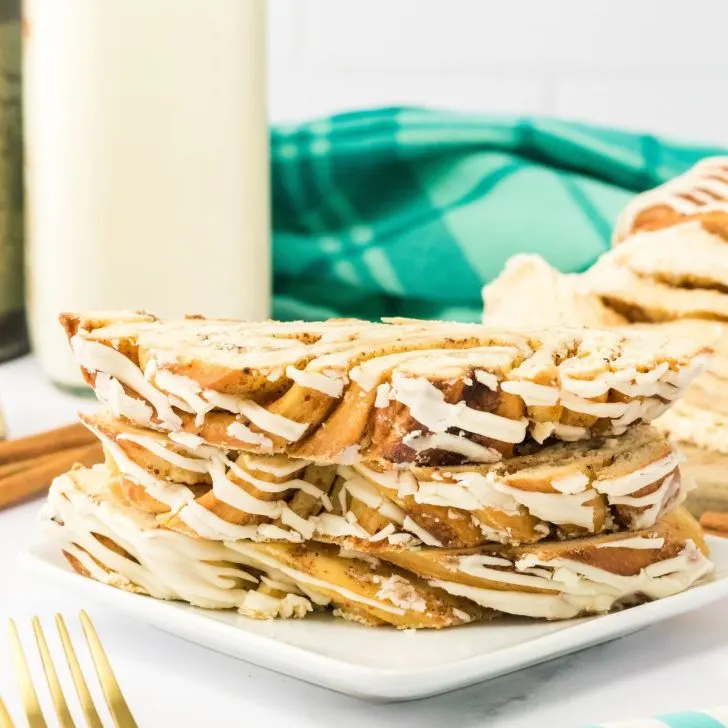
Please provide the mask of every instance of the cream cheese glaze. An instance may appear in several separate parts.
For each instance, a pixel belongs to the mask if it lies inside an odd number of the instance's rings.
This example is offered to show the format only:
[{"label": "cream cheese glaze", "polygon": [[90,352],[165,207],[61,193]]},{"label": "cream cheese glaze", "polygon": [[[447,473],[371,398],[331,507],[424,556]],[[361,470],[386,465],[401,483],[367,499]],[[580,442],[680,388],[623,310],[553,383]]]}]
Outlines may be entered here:
[{"label": "cream cheese glaze", "polygon": [[[134,462],[118,444],[95,428],[89,427],[102,442],[121,473],[130,480],[140,485],[155,499],[169,506],[170,512],[203,538],[221,541],[239,539],[259,541],[272,539],[300,542],[315,535],[335,537],[350,536],[372,541],[387,539],[393,544],[402,543],[402,534],[412,543],[440,544],[438,540],[360,477],[344,466],[338,469],[349,476],[340,491],[343,515],[324,513],[303,518],[294,512],[284,500],[264,500],[253,496],[228,477],[230,473],[259,491],[282,495],[291,490],[299,490],[319,500],[326,511],[331,511],[332,505],[328,494],[302,477],[291,477],[279,483],[259,479],[226,457],[219,449],[200,445],[184,456],[162,446],[163,436],[155,438],[121,433],[119,437],[147,448],[157,456],[179,467],[185,467],[188,460],[192,465],[191,471],[209,474],[212,479],[212,492],[219,501],[245,513],[263,516],[272,520],[280,519],[286,529],[271,524],[239,525],[225,520],[195,501],[193,493],[188,487],[156,476]],[[347,493],[377,510],[393,524],[392,534],[370,534],[357,523],[346,499]],[[306,461],[294,460],[294,467],[281,465],[281,457],[269,464],[263,457],[248,458],[248,462],[261,471],[268,471],[283,477],[300,474],[307,465]],[[149,449],[150,440],[155,446]]]},{"label": "cream cheese glaze", "polygon": [[504,442],[517,443],[525,440],[527,420],[515,420],[470,408],[463,402],[451,404],[445,402],[444,393],[424,378],[411,378],[395,373],[392,378],[391,398],[407,406],[415,419],[434,433],[443,433],[450,428],[456,428]]},{"label": "cream cheese glaze", "polygon": [[[339,513],[331,513],[333,505],[327,492],[305,478],[307,462],[279,456],[244,456],[242,461],[249,467],[278,474],[282,482],[265,481],[226,457],[222,450],[204,444],[177,452],[165,446],[162,434],[142,436],[122,432],[117,439],[133,442],[175,466],[212,476],[212,494],[222,503],[247,513],[281,521],[283,527],[270,524],[240,526],[228,522],[196,503],[190,488],[160,478],[135,463],[118,444],[92,427],[123,475],[147,490],[151,496],[166,504],[187,526],[205,538],[220,540],[247,538],[258,541],[273,538],[297,542],[315,536],[336,538],[351,537],[375,542],[385,539],[391,544],[407,542],[411,544],[442,545],[439,539],[391,499],[412,497],[417,504],[450,508],[450,519],[461,518],[468,514],[487,539],[505,543],[513,538],[513,533],[482,520],[482,509],[512,517],[536,517],[546,536],[550,524],[581,527],[593,532],[601,495],[609,506],[630,506],[629,520],[632,527],[645,527],[684,498],[687,485],[676,475],[680,457],[673,453],[618,477],[591,480],[583,471],[552,479],[552,492],[528,491],[509,482],[508,473],[497,468],[482,473],[475,470],[450,473],[445,469],[432,469],[433,480],[424,480],[405,470],[389,469],[379,470],[362,463],[335,467],[340,479],[337,504]],[[360,501],[389,521],[390,528],[370,535],[355,519],[350,498]],[[290,508],[284,496],[298,490],[319,501],[325,512],[302,518]],[[257,491],[279,497],[271,499],[258,498],[230,479],[230,475]],[[637,497],[633,495],[648,485],[656,484],[663,478],[661,485],[650,493]]]},{"label": "cream cheese glaze", "polygon": [[[48,531],[57,544],[95,579],[114,586],[164,599],[182,600],[209,608],[232,608],[255,618],[302,617],[316,607],[340,600],[399,617],[427,611],[426,595],[404,573],[381,575],[370,572],[382,563],[370,556],[363,561],[371,577],[369,586],[361,591],[326,578],[326,571],[310,573],[277,558],[275,550],[244,540],[222,542],[206,540],[159,528],[154,518],[128,507],[110,497],[107,489],[109,474],[104,466],[75,470],[53,481],[44,514]],[[623,575],[557,554],[551,558],[539,548],[521,552],[519,557],[471,553],[448,556],[445,565],[453,577],[427,580],[428,585],[506,613],[550,619],[570,618],[585,613],[600,613],[641,598],[658,599],[681,591],[710,574],[713,566],[688,538],[678,553],[668,558],[658,558],[635,574]],[[666,538],[650,532],[608,540],[595,547],[658,551],[665,546]],[[457,574],[485,582],[481,585],[459,583]],[[452,616],[464,623],[471,618],[459,609]],[[342,552],[341,558],[359,558],[357,552]],[[495,581],[501,588],[485,586]]]},{"label": "cream cheese glaze", "polygon": [[[477,511],[484,508],[494,509],[508,515],[519,515],[520,507],[545,522],[560,525],[574,525],[593,530],[596,507],[588,503],[601,495],[606,496],[608,505],[617,506],[622,505],[644,510],[633,515],[635,527],[649,526],[668,505],[667,501],[672,500],[671,506],[675,507],[683,498],[688,486],[678,475],[680,456],[674,452],[667,456],[617,478],[590,481],[584,473],[578,473],[550,482],[556,492],[545,493],[526,490],[509,485],[507,474],[501,474],[495,470],[484,473],[474,471],[454,473],[448,481],[418,481],[409,473],[401,471],[380,472],[359,463],[351,468],[384,488],[395,491],[399,497],[412,496],[417,503],[456,508],[465,511]],[[638,497],[630,495],[664,478],[660,486],[651,493]],[[503,540],[505,533],[498,540]]]},{"label": "cream cheese glaze", "polygon": [[[80,364],[96,377],[97,394],[119,415],[146,426],[178,433],[182,426],[178,410],[194,414],[196,424],[201,427],[213,409],[234,414],[239,419],[227,426],[227,435],[254,449],[270,452],[300,442],[309,432],[309,424],[275,413],[251,399],[203,388],[196,380],[170,370],[178,363],[174,347],[187,348],[189,360],[198,351],[212,361],[225,356],[245,362],[273,382],[289,382],[339,400],[346,393],[349,380],[367,392],[376,387],[376,408],[386,407],[394,401],[404,404],[426,431],[403,433],[407,445],[420,452],[437,448],[486,463],[496,451],[473,442],[467,436],[481,436],[512,445],[523,441],[530,430],[537,442],[551,436],[568,441],[589,438],[588,428],[504,416],[470,406],[464,401],[450,403],[430,379],[435,371],[448,382],[460,381],[468,388],[476,382],[491,391],[520,396],[527,406],[560,406],[569,411],[611,421],[612,432],[619,433],[636,420],[653,418],[666,409],[704,365],[696,351],[676,346],[670,362],[655,360],[656,352],[664,356],[662,340],[656,338],[651,351],[648,338],[605,331],[538,331],[508,334],[473,325],[448,325],[426,322],[370,325],[362,322],[284,325],[241,325],[201,321],[194,324],[147,323],[138,336],[164,342],[164,347],[147,347],[145,372],[119,351],[92,338],[95,334],[80,330],[71,340]],[[627,402],[593,401],[613,390],[633,399]],[[285,336],[320,337],[314,344],[305,343]],[[224,338],[227,329],[241,340],[233,346]],[[376,356],[390,345],[405,351]],[[353,455],[347,448],[333,458]],[[351,367],[362,356],[366,360]]]},{"label": "cream cheese glaze", "polygon": [[[630,602],[637,598],[659,599],[680,592],[712,573],[714,566],[689,539],[682,550],[677,556],[652,563],[633,576],[624,576],[571,559],[564,558],[542,559],[532,553],[514,563],[509,562],[510,569],[492,568],[475,556],[464,556],[457,559],[456,571],[503,584],[503,589],[479,587],[441,579],[432,579],[429,583],[454,595],[467,598],[483,606],[511,614],[548,619],[567,619],[586,613],[606,612],[621,604]],[[519,586],[542,590],[537,592],[512,589]],[[647,548],[643,545],[629,544],[629,548]],[[648,548],[660,548],[652,542]],[[537,574],[525,572],[538,570]]]},{"label": "cream cheese glaze", "polygon": [[[178,533],[158,528],[153,520],[98,495],[94,497],[80,489],[73,478],[79,478],[92,492],[101,493],[108,474],[102,465],[93,469],[77,471],[54,480],[44,516],[50,533],[64,550],[79,560],[94,578],[113,585],[164,599],[179,599],[207,608],[236,608],[243,613],[257,618],[302,617],[313,608],[308,595],[315,595],[316,604],[327,604],[329,600],[319,590],[333,592],[346,600],[403,616],[408,610],[423,611],[425,603],[407,579],[394,575],[382,580],[376,600],[342,586],[291,567],[246,541],[222,543],[197,539]],[[290,592],[281,598],[253,591],[266,582],[277,589]],[[124,549],[132,558],[121,555],[101,542],[96,536],[102,536]]]},{"label": "cream cheese glaze", "polygon": [[[266,567],[218,542],[192,538],[183,534],[157,528],[154,519],[105,499],[102,495],[108,475],[104,465],[87,470],[81,469],[57,478],[51,487],[44,513],[47,531],[62,549],[78,560],[95,579],[127,590],[142,592],[161,599],[183,600],[195,605],[210,608],[246,608],[247,614],[261,618],[271,618],[285,615],[302,616],[312,608],[308,599],[291,585],[290,594],[274,602],[269,599],[257,609],[250,603],[248,592],[257,589],[260,583],[259,575]],[[120,554],[101,541],[99,535],[124,549],[132,558]],[[76,483],[76,478],[88,492],[82,491]]]}]

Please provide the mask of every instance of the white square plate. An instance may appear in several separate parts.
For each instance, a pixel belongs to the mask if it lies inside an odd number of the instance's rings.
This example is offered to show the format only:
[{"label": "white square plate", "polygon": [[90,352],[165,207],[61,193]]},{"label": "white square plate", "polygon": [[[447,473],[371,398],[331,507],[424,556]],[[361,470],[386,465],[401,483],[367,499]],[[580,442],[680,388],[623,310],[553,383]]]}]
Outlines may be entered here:
[{"label": "white square plate", "polygon": [[322,614],[303,619],[261,622],[227,611],[212,611],[124,592],[77,575],[48,543],[36,546],[23,555],[24,561],[44,578],[53,580],[66,589],[75,589],[126,612],[162,630],[223,653],[308,682],[354,696],[381,701],[405,700],[427,697],[480,682],[625,635],[662,620],[679,615],[728,596],[728,540],[710,538],[710,544],[716,568],[715,579],[677,595],[605,616],[550,623],[514,618],[438,631],[403,632],[386,628],[370,629]]}]

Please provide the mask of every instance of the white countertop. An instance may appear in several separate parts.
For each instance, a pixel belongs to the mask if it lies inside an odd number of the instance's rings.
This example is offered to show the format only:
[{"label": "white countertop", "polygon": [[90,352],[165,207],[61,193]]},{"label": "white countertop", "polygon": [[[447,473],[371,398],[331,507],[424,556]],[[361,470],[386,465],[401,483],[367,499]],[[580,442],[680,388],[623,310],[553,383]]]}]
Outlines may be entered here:
[{"label": "white countertop", "polygon": [[[728,603],[723,602],[671,620],[626,638],[463,690],[418,702],[378,705],[339,695],[226,657],[139,624],[109,610],[46,585],[20,567],[15,556],[38,535],[36,520],[40,500],[0,512],[0,693],[20,725],[21,712],[7,645],[5,622],[11,616],[18,622],[28,653],[35,653],[29,617],[39,615],[48,629],[53,654],[63,659],[51,624],[54,613],[63,612],[76,635],[81,636],[75,614],[84,607],[94,619],[121,684],[141,728],[212,726],[221,728],[245,726],[370,727],[375,724],[408,728],[491,726],[506,728],[571,728],[586,724],[726,704],[728,700]],[[62,394],[44,380],[34,360],[28,357],[0,366],[0,399],[12,436],[21,436],[70,422],[79,408],[94,408],[94,401]]]}]

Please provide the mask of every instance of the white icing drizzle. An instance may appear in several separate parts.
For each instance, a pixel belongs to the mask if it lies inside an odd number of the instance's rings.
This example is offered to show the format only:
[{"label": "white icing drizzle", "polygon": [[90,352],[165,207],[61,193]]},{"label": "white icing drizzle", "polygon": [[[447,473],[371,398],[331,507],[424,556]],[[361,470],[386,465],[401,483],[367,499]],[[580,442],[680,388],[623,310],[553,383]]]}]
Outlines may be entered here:
[{"label": "white icing drizzle", "polygon": [[[174,407],[194,414],[198,427],[213,407],[245,417],[247,421],[231,424],[227,434],[247,444],[272,450],[269,434],[296,443],[307,432],[309,425],[269,411],[252,400],[203,388],[197,381],[168,369],[178,360],[177,349],[225,346],[225,360],[277,381],[286,375],[298,384],[340,398],[353,359],[372,357],[350,370],[351,379],[366,391],[377,387],[376,407],[385,407],[393,398],[406,405],[423,425],[442,443],[442,447],[485,462],[493,457],[486,448],[477,453],[446,430],[457,429],[511,444],[523,441],[529,423],[470,408],[464,402],[450,403],[428,377],[437,371],[444,381],[479,382],[490,389],[519,394],[529,406],[551,406],[559,404],[572,411],[612,420],[612,432],[619,433],[636,419],[652,419],[666,409],[704,365],[694,350],[683,347],[668,363],[655,358],[663,353],[657,340],[654,355],[639,337],[616,332],[590,331],[525,332],[515,335],[466,325],[448,326],[427,322],[372,324],[347,322],[315,324],[241,324],[212,322],[133,322],[106,327],[109,340],[135,336],[149,357],[145,374],[124,355],[82,330],[72,339],[78,359],[88,371],[97,373],[97,395],[109,402],[115,413],[150,427],[179,431],[182,422]],[[534,438],[541,442],[551,435],[568,441],[588,438],[590,430],[553,423],[530,423]],[[635,399],[630,402],[594,402],[612,388]],[[406,351],[379,356],[395,339]],[[125,393],[122,384],[149,402],[152,406]],[[414,439],[415,447],[426,448],[430,442]],[[563,358],[564,347],[578,351]],[[262,431],[253,433],[247,420]],[[553,381],[554,385],[539,384],[535,381]]]},{"label": "white icing drizzle", "polygon": [[[438,348],[424,349],[420,348],[409,351],[375,357],[353,368],[350,373],[350,379],[355,382],[365,391],[369,391],[378,385],[388,373],[399,368],[427,361],[434,370],[454,365],[460,369],[471,366],[480,368],[486,360],[489,367],[509,367],[520,354],[527,354],[531,351],[524,339],[516,342],[515,337],[511,337],[514,346],[484,346],[462,349],[452,349]],[[472,330],[472,334],[483,336],[483,330],[476,327]],[[429,337],[433,344],[437,343]]]},{"label": "white icing drizzle", "polygon": [[[198,382],[188,377],[174,373],[166,369],[159,369],[154,366],[148,378],[153,378],[155,386],[162,391],[180,398],[196,415],[196,425],[201,426],[204,421],[205,414],[214,408],[213,404],[204,400],[199,395],[201,388]],[[150,365],[155,365],[154,359],[149,361]]]},{"label": "white icing drizzle", "polygon": [[[272,524],[250,525],[240,526],[226,521],[193,501],[194,495],[187,487],[157,478],[131,460],[115,442],[91,427],[107,448],[122,473],[145,488],[154,498],[168,505],[186,525],[205,538],[220,540],[243,538],[256,540],[269,539],[296,541],[313,537],[314,523],[300,517],[281,500],[263,500],[256,498],[231,481],[227,476],[228,469],[242,480],[261,491],[274,494],[281,494],[292,489],[298,489],[320,500],[325,508],[330,510],[332,506],[328,495],[313,484],[298,477],[278,483],[260,480],[213,448],[204,448],[208,458],[194,461],[195,472],[209,473],[213,480],[212,492],[219,501],[246,513],[261,515],[273,519],[280,517],[283,524],[293,528],[294,532],[284,530]],[[118,436],[133,440],[141,446],[149,448],[157,456],[181,467],[186,467],[185,458],[164,447],[151,437],[123,434]],[[296,468],[291,473],[300,471],[306,461],[296,461]],[[265,469],[263,457],[256,460],[260,470]]]},{"label": "white icing drizzle", "polygon": [[[312,610],[311,602],[325,606],[330,600],[309,586],[298,585],[277,570],[268,569],[252,550],[245,556],[227,544],[194,538],[173,531],[157,528],[152,518],[145,519],[138,513],[79,490],[76,480],[96,491],[101,490],[108,474],[102,465],[92,469],[77,471],[57,478],[51,488],[45,514],[48,519],[46,529],[63,550],[75,557],[95,579],[119,588],[145,593],[160,599],[180,599],[205,608],[235,608],[244,615],[259,619],[303,617]],[[104,545],[94,534],[105,537],[120,546],[136,560],[131,560]],[[280,598],[257,591],[259,580],[285,594]],[[103,564],[110,572],[98,565]]]},{"label": "white icing drizzle", "polygon": [[287,593],[282,599],[257,591],[250,590],[245,593],[241,602],[238,606],[238,610],[242,615],[258,619],[280,619],[303,618],[309,612],[314,611],[310,600],[300,595]]},{"label": "white icing drizzle", "polygon": [[177,513],[179,519],[202,538],[213,541],[224,541],[242,539],[246,540],[256,538],[258,531],[258,525],[240,525],[231,523],[223,519],[193,500]]},{"label": "white icing drizzle", "polygon": [[287,566],[269,555],[262,553],[254,547],[242,542],[236,542],[228,545],[233,549],[244,555],[248,555],[265,566],[280,571],[298,584],[302,584],[314,589],[322,589],[333,592],[350,601],[363,604],[390,613],[402,616],[406,613],[405,609],[395,606],[390,603],[375,600],[341,586],[328,582]]},{"label": "white icing drizzle", "polygon": [[472,462],[482,462],[489,463],[498,461],[503,457],[497,450],[484,446],[462,437],[449,433],[441,432],[424,436],[418,432],[406,434],[401,442],[417,452],[421,452],[432,449],[439,449],[461,455]]},{"label": "white icing drizzle", "polygon": [[627,403],[617,402],[612,403],[608,402],[594,402],[590,400],[568,392],[563,392],[560,397],[560,401],[566,409],[576,412],[606,418],[616,418],[623,415],[627,407]]},{"label": "white icing drizzle", "polygon": [[386,382],[377,385],[376,395],[374,404],[375,408],[383,408],[388,406],[391,402],[391,386]]},{"label": "white icing drizzle", "polygon": [[[159,409],[157,402],[162,402],[176,420],[176,426],[170,429],[178,430],[181,426],[181,420],[173,413],[169,400],[169,394],[177,398],[196,414],[196,425],[201,425],[204,421],[204,416],[215,407],[237,414],[241,414],[262,430],[281,437],[290,442],[300,439],[309,425],[301,423],[271,412],[251,400],[234,395],[222,393],[209,389],[202,390],[198,382],[190,378],[162,369],[157,369],[155,364],[149,369],[157,388],[153,387],[130,361],[117,352],[113,352],[131,365],[131,369],[125,376],[129,377],[135,370],[141,377],[143,389],[139,387],[139,377],[135,377],[133,382],[118,378],[146,398]],[[247,428],[243,429],[236,428],[243,436],[238,439],[256,444],[255,434]],[[83,340],[86,345],[97,346],[104,350],[115,351],[100,344]],[[122,370],[121,362],[117,363],[117,369]],[[258,439],[257,444],[262,444]]]},{"label": "white icing drizzle", "polygon": [[[171,531],[155,528],[151,519],[146,528],[138,513],[104,501],[97,501],[79,490],[73,478],[102,481],[107,477],[105,468],[99,466],[87,471],[77,471],[57,478],[50,489],[46,516],[58,519],[49,523],[49,531],[60,542],[63,549],[78,557],[95,578],[113,584],[112,578],[91,559],[83,556],[82,549],[114,572],[119,587],[138,587],[154,597],[165,599],[182,599],[198,606],[217,608],[236,607],[243,595],[247,584],[257,584],[257,577],[248,570],[251,563],[249,559],[244,559],[221,543],[196,539]],[[136,563],[107,547],[91,534],[98,534],[118,544],[134,558]]]},{"label": "white icing drizzle", "polygon": [[[682,591],[712,572],[713,564],[688,540],[680,553],[674,557],[657,561],[631,576],[623,576],[567,558],[541,559],[533,553],[519,560],[510,570],[487,568],[468,556],[464,557],[464,573],[510,586],[519,585],[544,590],[539,592],[527,592],[507,588],[499,589],[466,585],[447,580],[429,580],[429,584],[443,589],[454,595],[467,598],[483,606],[508,613],[538,618],[557,619],[571,618],[583,613],[596,613],[608,611],[618,604],[643,596],[652,599],[662,598]],[[524,572],[537,570],[538,575]]]},{"label": "white icing drizzle", "polygon": [[616,540],[608,541],[597,545],[597,548],[625,548],[641,550],[662,549],[666,540],[662,537],[655,537],[635,536]]},{"label": "white icing drizzle", "polygon": [[118,380],[103,372],[98,372],[96,376],[94,387],[97,398],[118,418],[125,418],[151,428],[154,427],[153,418],[154,412],[151,406],[145,401],[128,395]]},{"label": "white icing drizzle", "polygon": [[521,381],[514,380],[501,383],[501,387],[503,391],[519,396],[527,406],[552,406],[557,404],[559,400],[559,390],[555,387],[537,384],[533,382],[523,380]]},{"label": "white icing drizzle", "polygon": [[180,432],[171,432],[167,435],[174,443],[181,445],[191,451],[194,451],[198,448],[206,445],[206,441],[201,437],[190,433]]},{"label": "white icing drizzle", "polygon": [[186,470],[198,473],[207,473],[208,470],[206,462],[197,458],[188,457],[165,447],[158,438],[151,436],[135,434],[136,433],[121,432],[116,439],[121,440],[125,440],[137,444],[152,453],[178,467]]},{"label": "white icing drizzle", "polygon": [[284,477],[299,472],[309,464],[307,460],[292,458],[283,455],[277,456],[262,456],[245,453],[242,453],[243,461],[250,470],[270,473],[279,477]]},{"label": "white icing drizzle", "polygon": [[566,494],[574,494],[582,492],[589,484],[589,478],[582,472],[577,473],[550,480],[551,487],[560,492]]},{"label": "white icing drizzle", "polygon": [[609,496],[624,496],[635,492],[667,475],[675,470],[682,459],[679,453],[673,451],[666,456],[645,466],[620,477],[605,479],[598,479],[594,481],[593,486],[596,490]]},{"label": "white icing drizzle", "polygon": [[526,437],[527,420],[514,420],[488,412],[484,412],[470,408],[463,402],[452,404],[445,403],[444,393],[426,379],[418,377],[405,377],[396,372],[392,378],[392,398],[407,406],[413,418],[435,433],[442,433],[453,427],[508,443],[520,443]]},{"label": "white icing drizzle", "polygon": [[279,483],[262,480],[254,476],[249,472],[240,467],[237,463],[221,456],[217,456],[217,460],[232,471],[237,477],[257,489],[263,492],[275,494],[281,494],[293,489],[297,489],[321,501],[323,505],[327,510],[331,510],[332,506],[328,495],[321,489],[315,485],[301,478],[292,478]]},{"label": "white icing drizzle", "polygon": [[125,356],[111,347],[86,339],[80,333],[71,338],[71,343],[76,359],[80,365],[90,373],[97,373],[102,372],[112,377],[141,395],[155,408],[158,418],[169,429],[178,431],[181,427],[181,420],[174,412],[166,397],[146,380],[141,370]]},{"label": "white icing drizzle", "polygon": [[577,441],[587,439],[590,437],[589,429],[582,427],[562,424],[558,422],[550,423],[552,429],[552,434],[562,440],[569,442]]},{"label": "white icing drizzle", "polygon": [[142,486],[149,495],[156,500],[168,506],[172,512],[176,512],[186,504],[194,500],[194,494],[188,487],[155,476],[129,458],[122,448],[96,428],[88,427],[100,441],[111,456],[122,474],[132,481]]},{"label": "white icing drizzle", "polygon": [[[229,472],[259,491],[280,495],[296,488],[319,500],[328,512],[333,507],[329,496],[317,486],[301,478],[291,478],[279,483],[262,480],[228,459],[217,448],[206,447],[198,448],[198,452],[206,454],[204,459],[194,459],[195,471],[209,473],[213,480],[212,493],[221,502],[243,512],[281,520],[282,524],[293,530],[286,530],[272,523],[244,525],[230,523],[193,500],[194,496],[188,487],[157,478],[131,460],[115,442],[94,430],[103,441],[120,470],[131,480],[140,484],[154,497],[169,506],[182,522],[202,537],[213,540],[283,540],[297,542],[311,538],[316,534],[337,537],[351,536],[372,541],[403,535],[396,532],[396,525],[405,530],[405,540],[414,543],[419,540],[430,545],[441,545],[438,540],[405,514],[395,503],[385,497],[351,468],[340,465],[339,470],[347,479],[339,494],[342,515],[325,513],[305,518],[298,515],[283,500],[264,500],[255,497],[229,479]],[[356,522],[346,503],[347,491],[393,523],[372,536]],[[243,462],[257,470],[279,473],[284,477],[300,472],[306,466],[306,461],[296,460],[293,464],[283,456],[246,456]],[[186,467],[185,458],[163,446],[164,436],[153,437],[132,435],[128,438],[151,450],[155,455],[181,467]]]},{"label": "white icing drizzle", "polygon": [[642,528],[653,524],[675,487],[679,488],[681,481],[678,470],[664,478],[659,488],[643,496],[636,497],[624,495],[608,497],[611,505],[621,505],[644,510],[632,517],[632,528]]},{"label": "white icing drizzle", "polygon": [[209,462],[209,472],[213,481],[212,491],[219,500],[243,512],[267,517],[274,520],[280,516],[282,507],[282,501],[269,501],[256,498],[227,478],[225,463],[219,459],[215,459]]},{"label": "white icing drizzle", "polygon": [[298,422],[274,413],[270,412],[260,405],[249,400],[244,400],[239,403],[239,412],[246,417],[254,424],[262,430],[278,436],[290,442],[297,441],[306,431],[308,427],[307,423]]},{"label": "white icing drizzle", "polygon": [[309,389],[321,392],[333,398],[340,398],[343,392],[346,383],[345,379],[335,379],[323,373],[306,369],[301,370],[289,365],[286,369],[286,376],[299,385]]},{"label": "white icing drizzle", "polygon": [[515,501],[525,506],[532,515],[545,521],[559,525],[576,525],[590,530],[594,530],[594,520],[595,514],[594,507],[586,504],[598,494],[591,488],[573,494],[555,493],[544,493],[521,490],[499,482],[494,482],[494,487],[501,492],[511,495]]},{"label": "white icing drizzle", "polygon": [[354,559],[367,562],[372,567],[376,567],[381,564],[381,560],[378,558],[370,554],[356,550],[346,548],[342,546],[339,550],[339,556],[343,558]]},{"label": "white icing drizzle", "polygon": [[426,600],[422,597],[408,580],[399,575],[394,574],[381,581],[380,587],[376,594],[377,598],[386,600],[398,607],[406,611],[425,612],[427,605]]},{"label": "white icing drizzle", "polygon": [[444,545],[435,537],[422,527],[413,519],[409,516],[405,516],[403,523],[403,527],[414,534],[425,544],[429,546],[440,547]]},{"label": "white icing drizzle", "polygon": [[255,432],[241,422],[236,421],[227,426],[227,434],[231,437],[240,441],[260,446],[264,450],[272,450],[273,446],[272,440],[261,433]]},{"label": "white icing drizzle", "polygon": [[478,369],[473,373],[477,381],[485,386],[492,391],[497,391],[498,387],[498,379],[496,375],[490,372],[488,372],[482,369]]},{"label": "white icing drizzle", "polygon": [[543,444],[545,440],[553,434],[554,428],[552,423],[544,422],[536,422],[531,425],[530,430],[531,435],[536,442]]},{"label": "white icing drizzle", "polygon": [[519,503],[514,494],[508,493],[498,488],[499,482],[498,476],[494,473],[481,474],[476,472],[457,473],[453,477],[467,492],[475,498],[479,507],[492,508],[514,516],[520,514]]}]

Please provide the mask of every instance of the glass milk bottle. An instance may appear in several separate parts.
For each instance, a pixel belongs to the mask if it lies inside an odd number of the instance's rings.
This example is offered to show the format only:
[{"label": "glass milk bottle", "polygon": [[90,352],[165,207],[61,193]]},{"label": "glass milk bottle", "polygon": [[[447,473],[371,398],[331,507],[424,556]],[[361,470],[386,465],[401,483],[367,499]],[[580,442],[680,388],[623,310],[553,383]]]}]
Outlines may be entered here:
[{"label": "glass milk bottle", "polygon": [[56,316],[63,310],[142,309],[170,317],[191,313],[256,320],[269,317],[270,295],[269,169],[266,88],[265,0],[24,0],[27,267],[28,303],[32,345],[46,373],[59,385],[73,387],[82,384]]}]

